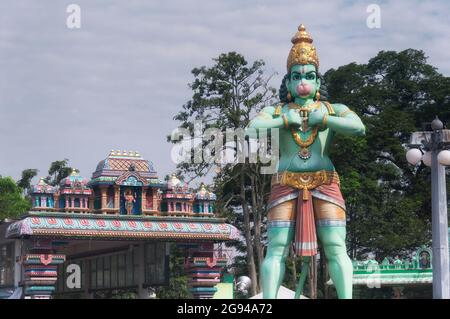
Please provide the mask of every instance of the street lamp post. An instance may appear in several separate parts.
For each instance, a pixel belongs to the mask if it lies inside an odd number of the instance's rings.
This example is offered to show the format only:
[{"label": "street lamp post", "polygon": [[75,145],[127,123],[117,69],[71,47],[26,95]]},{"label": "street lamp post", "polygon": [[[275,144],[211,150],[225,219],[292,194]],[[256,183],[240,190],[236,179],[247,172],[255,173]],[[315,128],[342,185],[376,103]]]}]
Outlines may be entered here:
[{"label": "street lamp post", "polygon": [[411,146],[424,149],[426,152],[422,157],[422,153],[415,148],[410,149],[407,153],[407,159],[409,163],[415,165],[422,160],[426,166],[431,166],[432,192],[432,241],[433,257],[432,261],[433,275],[433,299],[450,299],[449,257],[448,242],[447,196],[446,194],[445,165],[450,165],[450,151],[446,150],[450,145],[450,130],[443,129],[443,124],[437,117],[431,124],[432,131],[414,132],[411,137]]}]

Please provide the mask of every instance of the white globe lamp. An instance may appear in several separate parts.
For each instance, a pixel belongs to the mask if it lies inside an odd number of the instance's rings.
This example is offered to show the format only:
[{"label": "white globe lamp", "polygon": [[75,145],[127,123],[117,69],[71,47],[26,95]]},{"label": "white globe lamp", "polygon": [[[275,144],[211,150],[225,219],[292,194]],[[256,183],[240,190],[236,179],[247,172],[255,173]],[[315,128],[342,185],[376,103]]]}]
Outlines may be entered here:
[{"label": "white globe lamp", "polygon": [[406,154],[406,158],[409,164],[410,163],[412,165],[417,165],[420,161],[422,157],[422,153],[419,149],[415,148],[408,150]]},{"label": "white globe lamp", "polygon": [[450,151],[448,150],[444,150],[439,153],[437,158],[439,163],[442,165],[446,166],[450,166]]},{"label": "white globe lamp", "polygon": [[425,153],[422,158],[422,161],[426,166],[431,167],[432,158],[431,157],[431,151],[430,153],[429,151]]}]

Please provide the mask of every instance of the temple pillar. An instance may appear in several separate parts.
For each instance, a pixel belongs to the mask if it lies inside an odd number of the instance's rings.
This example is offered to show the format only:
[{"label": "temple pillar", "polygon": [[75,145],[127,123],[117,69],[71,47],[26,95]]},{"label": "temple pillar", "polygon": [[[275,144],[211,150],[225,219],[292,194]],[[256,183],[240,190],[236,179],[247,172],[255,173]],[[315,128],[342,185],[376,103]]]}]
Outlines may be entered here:
[{"label": "temple pillar", "polygon": [[120,189],[118,185],[115,185],[114,188],[114,208],[116,211],[116,213],[119,213],[120,211]]},{"label": "temple pillar", "polygon": [[159,212],[158,203],[158,189],[153,189],[152,193],[153,195],[153,210],[158,210]]},{"label": "temple pillar", "polygon": [[59,195],[55,194],[54,197],[54,208],[57,209],[59,208]]},{"label": "temple pillar", "polygon": [[143,285],[145,281],[145,245],[144,243],[140,243],[136,250],[138,262],[138,271],[137,276],[138,294],[138,298],[141,299],[148,299],[148,294],[147,289],[144,288]]},{"label": "temple pillar", "polygon": [[107,189],[104,187],[100,187],[101,195],[101,205],[100,209],[103,210],[107,208]]},{"label": "temple pillar", "polygon": [[[64,254],[55,254],[53,251],[51,242],[46,242],[44,243],[40,242],[33,247],[29,247],[28,252],[21,256],[23,272],[23,293],[25,299],[50,299],[52,294],[55,290],[58,277],[57,274],[57,269],[58,265],[63,264],[66,258]],[[32,253],[33,250],[38,250],[40,253]],[[45,276],[45,281],[41,280],[43,276]],[[45,267],[45,272],[43,271],[43,267]]]},{"label": "temple pillar", "polygon": [[14,267],[14,287],[19,287],[23,277],[23,266],[21,262],[18,262],[22,260],[22,241],[20,240],[15,240],[14,243],[14,262],[15,260]]},{"label": "temple pillar", "polygon": [[88,208],[89,208],[88,198],[86,196],[84,199],[84,204],[85,206],[83,207]]},{"label": "temple pillar", "polygon": [[88,207],[90,207],[92,211],[94,210],[94,206],[95,198],[94,196],[90,196],[88,200]]},{"label": "temple pillar", "polygon": [[141,213],[143,214],[145,209],[146,209],[147,190],[149,188],[145,186],[141,188]]},{"label": "temple pillar", "polygon": [[190,249],[185,264],[185,271],[189,279],[188,286],[191,293],[195,299],[212,299],[217,290],[216,285],[220,283],[222,270],[227,265],[227,257],[215,256],[213,243],[205,243],[194,249]]},{"label": "temple pillar", "polygon": [[69,199],[67,195],[65,197],[65,208],[68,209],[69,207]]}]

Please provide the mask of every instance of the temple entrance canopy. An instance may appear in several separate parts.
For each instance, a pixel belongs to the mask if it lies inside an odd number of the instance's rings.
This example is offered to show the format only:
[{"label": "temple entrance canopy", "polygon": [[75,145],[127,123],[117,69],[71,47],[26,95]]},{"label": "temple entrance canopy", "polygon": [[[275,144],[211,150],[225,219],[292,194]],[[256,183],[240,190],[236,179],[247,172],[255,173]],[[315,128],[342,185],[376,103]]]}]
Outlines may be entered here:
[{"label": "temple entrance canopy", "polygon": [[[111,151],[107,158],[99,162],[91,180],[81,177],[76,170],[57,187],[49,186],[41,179],[31,193],[33,209],[19,220],[1,227],[0,231],[9,243],[14,243],[14,258],[22,262],[14,266],[14,288],[22,287],[26,298],[48,298],[54,293],[57,282],[67,266],[80,263],[85,282],[83,297],[89,297],[97,289],[115,289],[124,285],[99,279],[113,272],[119,274],[125,271],[125,279],[141,297],[145,295],[145,285],[165,284],[169,275],[166,265],[169,252],[169,243],[190,244],[186,256],[186,269],[193,296],[200,298],[211,298],[216,290],[215,285],[220,281],[221,271],[227,263],[227,258],[215,252],[215,244],[239,238],[237,228],[214,216],[214,205],[215,195],[202,185],[199,191],[191,190],[187,184],[173,175],[168,182],[160,181],[152,164],[136,152]],[[64,294],[76,291],[65,286],[65,282],[59,282],[57,291]],[[157,246],[159,253],[150,253]],[[116,256],[123,249],[122,255]]]}]

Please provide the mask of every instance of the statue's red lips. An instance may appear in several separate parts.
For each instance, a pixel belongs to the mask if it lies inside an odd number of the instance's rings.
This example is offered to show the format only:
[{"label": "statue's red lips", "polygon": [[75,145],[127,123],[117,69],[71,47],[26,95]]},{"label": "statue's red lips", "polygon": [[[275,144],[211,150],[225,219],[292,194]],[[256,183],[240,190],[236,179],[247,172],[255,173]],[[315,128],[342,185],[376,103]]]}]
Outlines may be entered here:
[{"label": "statue's red lips", "polygon": [[309,96],[312,90],[311,86],[307,84],[301,84],[297,86],[297,93],[302,97]]}]

